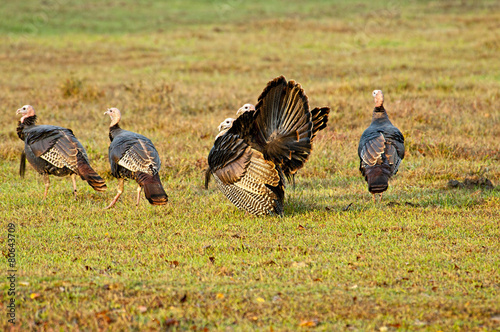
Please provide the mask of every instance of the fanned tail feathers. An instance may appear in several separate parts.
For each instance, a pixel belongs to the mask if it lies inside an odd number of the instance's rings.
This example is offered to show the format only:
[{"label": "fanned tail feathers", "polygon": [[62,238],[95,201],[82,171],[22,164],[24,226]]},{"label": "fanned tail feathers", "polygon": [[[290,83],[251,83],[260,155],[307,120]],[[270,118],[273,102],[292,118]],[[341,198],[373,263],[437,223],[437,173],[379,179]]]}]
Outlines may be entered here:
[{"label": "fanned tail feathers", "polygon": [[143,187],[146,199],[153,205],[165,205],[168,201],[168,197],[163,187],[158,173],[152,175],[138,171],[136,179],[137,183],[142,187]]},{"label": "fanned tail feathers", "polygon": [[267,144],[266,145],[263,152],[266,159],[272,160],[277,164],[283,164],[283,171],[287,176],[297,171],[305,163],[312,149],[311,140],[313,133],[313,124],[309,110],[308,99],[303,90],[301,85],[292,80],[287,83],[285,78],[281,76],[268,84],[259,98],[256,108],[259,113],[256,121],[259,129]]},{"label": "fanned tail feathers", "polygon": [[107,187],[104,180],[94,171],[86,159],[80,151],[79,151],[77,155],[77,165],[78,173],[83,180],[87,181],[90,186],[95,190],[100,192],[105,191]]}]

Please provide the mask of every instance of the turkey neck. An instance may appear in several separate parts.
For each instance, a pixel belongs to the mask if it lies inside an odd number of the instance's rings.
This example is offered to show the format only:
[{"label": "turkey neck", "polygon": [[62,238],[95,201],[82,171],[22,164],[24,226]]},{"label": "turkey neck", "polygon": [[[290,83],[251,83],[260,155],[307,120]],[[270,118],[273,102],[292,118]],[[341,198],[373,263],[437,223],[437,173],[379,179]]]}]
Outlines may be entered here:
[{"label": "turkey neck", "polygon": [[110,141],[113,141],[113,138],[117,136],[122,129],[120,127],[118,123],[115,124],[111,126],[110,125],[109,131],[109,135]]},{"label": "turkey neck", "polygon": [[36,124],[37,117],[38,116],[34,115],[24,119],[24,120],[21,124],[20,120],[17,129],[17,133],[20,139],[23,140],[24,140],[25,136],[23,132],[24,129],[28,127],[33,126]]},{"label": "turkey neck", "polygon": [[379,106],[381,107],[375,107],[373,112],[372,121],[373,122],[379,122],[389,120],[387,113],[383,106]]}]

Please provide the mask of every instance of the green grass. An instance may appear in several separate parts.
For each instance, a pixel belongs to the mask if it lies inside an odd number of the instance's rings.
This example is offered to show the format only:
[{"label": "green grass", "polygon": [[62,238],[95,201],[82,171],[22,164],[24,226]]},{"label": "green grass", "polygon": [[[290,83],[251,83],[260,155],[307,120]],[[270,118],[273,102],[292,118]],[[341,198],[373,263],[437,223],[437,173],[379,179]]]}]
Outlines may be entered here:
[{"label": "green grass", "polygon": [[[2,251],[6,255],[7,223],[16,223],[17,257],[17,324],[13,330],[272,330],[488,331],[500,329],[500,222],[500,156],[499,5],[494,1],[420,1],[416,2],[348,1],[216,1],[120,2],[30,1],[6,1],[0,5],[0,177],[0,206],[3,214]],[[211,184],[209,191],[203,189],[203,171],[219,123],[247,102],[255,102],[268,80],[282,74],[303,84],[311,106],[331,106],[329,127],[318,135],[312,156],[296,178],[296,188],[287,187],[284,218],[257,218],[238,210]],[[48,198],[43,202],[43,178],[29,168],[24,179],[18,177],[19,156],[24,144],[16,137],[16,109],[25,104],[34,105],[41,123],[70,127],[88,151],[93,167],[108,181],[108,191],[100,195],[79,179],[79,199],[73,201],[70,180],[52,177]],[[117,180],[111,177],[107,158],[109,118],[102,114],[112,105],[122,109],[122,127],[151,137],[162,157],[161,177],[171,202],[166,206],[134,205],[136,184],[129,182],[115,209],[103,210],[115,194]],[[398,175],[393,179],[381,205],[374,205],[358,169],[357,145],[362,132],[370,124],[373,89],[383,89],[389,116],[405,135],[407,154]],[[496,188],[448,188],[448,180],[487,177]],[[0,306],[6,312],[8,283],[3,278]],[[10,328],[4,315],[2,328]]]}]

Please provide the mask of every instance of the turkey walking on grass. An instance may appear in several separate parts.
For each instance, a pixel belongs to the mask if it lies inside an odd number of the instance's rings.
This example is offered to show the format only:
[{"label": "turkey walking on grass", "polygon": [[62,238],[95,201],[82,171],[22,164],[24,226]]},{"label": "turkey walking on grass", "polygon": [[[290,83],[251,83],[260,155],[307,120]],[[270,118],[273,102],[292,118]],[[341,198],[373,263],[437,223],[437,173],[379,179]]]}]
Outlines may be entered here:
[{"label": "turkey walking on grass", "polygon": [[108,114],[111,119],[109,134],[111,142],[109,148],[109,158],[112,175],[118,179],[118,192],[114,199],[106,208],[111,208],[116,203],[123,191],[125,178],[135,179],[138,184],[137,193],[137,205],[139,205],[141,191],[144,189],[146,199],[153,205],[163,205],[167,203],[168,198],[160,180],[159,173],[161,163],[159,155],[151,140],[142,135],[120,128],[119,123],[121,116],[120,111],[116,108],[110,108],[103,114]]},{"label": "turkey walking on grass", "polygon": [[49,125],[36,125],[37,118],[34,108],[30,105],[26,105],[17,110],[16,114],[22,114],[17,129],[18,137],[25,142],[25,148],[21,156],[20,171],[21,178],[25,175],[25,161],[27,158],[29,162],[38,173],[42,174],[45,186],[44,199],[46,198],[50,184],[49,175],[62,176],[66,176],[70,175],[72,180],[74,197],[77,198],[76,175],[80,176],[83,180],[87,181],[92,188],[97,191],[106,191],[106,186],[105,181],[94,171],[90,165],[86,151],[70,129]]},{"label": "turkey walking on grass", "polygon": [[219,131],[208,157],[208,168],[204,185],[208,188],[209,175],[213,175],[218,187],[235,206],[255,215],[283,214],[285,178],[291,179],[307,160],[312,150],[312,142],[318,131],[326,127],[329,111],[328,107],[309,109],[308,99],[299,83],[288,81],[281,76],[269,82],[259,98],[257,105],[245,104],[237,113],[238,119],[226,119],[219,127]]},{"label": "turkey walking on grass", "polygon": [[391,123],[385,110],[383,104],[384,98],[381,90],[374,90],[372,94],[375,102],[375,107],[373,111],[372,123],[363,133],[360,140],[358,148],[358,153],[360,160],[360,170],[368,184],[368,191],[373,194],[374,203],[376,200],[377,193],[382,201],[382,193],[387,190],[389,179],[398,172],[398,169],[405,154],[404,137],[400,130]]}]

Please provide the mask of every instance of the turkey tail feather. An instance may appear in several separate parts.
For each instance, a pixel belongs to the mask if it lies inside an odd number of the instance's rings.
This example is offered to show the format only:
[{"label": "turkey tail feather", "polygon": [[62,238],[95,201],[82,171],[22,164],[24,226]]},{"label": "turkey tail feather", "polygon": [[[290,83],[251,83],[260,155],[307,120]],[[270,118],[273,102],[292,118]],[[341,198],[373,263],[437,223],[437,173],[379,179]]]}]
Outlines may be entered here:
[{"label": "turkey tail feather", "polygon": [[104,180],[93,170],[86,159],[81,152],[78,152],[77,157],[77,163],[78,173],[83,180],[87,181],[92,188],[97,191],[106,191],[107,187]]},{"label": "turkey tail feather", "polygon": [[264,150],[264,155],[266,159],[271,160],[278,164],[294,159],[304,162],[311,150],[311,139],[313,127],[309,110],[308,99],[303,90],[301,85],[292,80],[287,83],[285,78],[281,76],[270,82],[259,98],[259,101],[256,107],[258,114],[256,121],[258,127],[267,144]]},{"label": "turkey tail feather", "polygon": [[212,173],[211,172],[210,167],[208,167],[205,172],[205,189],[208,189],[209,184],[211,177]]},{"label": "turkey tail feather", "polygon": [[313,141],[319,131],[325,128],[327,124],[328,120],[328,116],[330,111],[330,107],[323,107],[321,108],[316,108],[311,111],[313,124],[313,133],[311,139],[311,141]]},{"label": "turkey tail feather", "polygon": [[26,164],[26,155],[24,150],[21,154],[20,162],[20,166],[19,173],[21,178],[24,178],[25,174]]},{"label": "turkey tail feather", "polygon": [[165,205],[168,201],[168,197],[163,187],[158,172],[154,175],[146,174],[148,173],[138,172],[136,179],[137,183],[142,187],[143,187],[146,199],[153,205]]},{"label": "turkey tail feather", "polygon": [[386,163],[378,164],[374,166],[367,166],[365,169],[365,174],[366,180],[368,184],[368,188],[369,192],[374,193],[381,193],[387,190],[389,178],[391,177],[391,167]]}]

